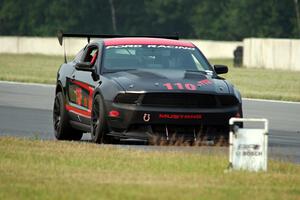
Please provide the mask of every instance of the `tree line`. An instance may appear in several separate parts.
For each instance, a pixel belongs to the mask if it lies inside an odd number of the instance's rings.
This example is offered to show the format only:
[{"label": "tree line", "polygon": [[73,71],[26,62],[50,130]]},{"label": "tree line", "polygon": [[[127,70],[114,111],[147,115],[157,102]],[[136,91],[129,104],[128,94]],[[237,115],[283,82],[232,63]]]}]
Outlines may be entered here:
[{"label": "tree line", "polygon": [[178,32],[181,37],[186,38],[193,38],[217,40],[241,40],[247,37],[299,38],[300,34],[299,5],[298,0],[92,0],[25,0],[0,0],[0,35],[41,36],[55,36],[58,30],[63,30],[66,32],[83,33],[106,34],[114,33],[135,35],[162,34],[173,34]]}]

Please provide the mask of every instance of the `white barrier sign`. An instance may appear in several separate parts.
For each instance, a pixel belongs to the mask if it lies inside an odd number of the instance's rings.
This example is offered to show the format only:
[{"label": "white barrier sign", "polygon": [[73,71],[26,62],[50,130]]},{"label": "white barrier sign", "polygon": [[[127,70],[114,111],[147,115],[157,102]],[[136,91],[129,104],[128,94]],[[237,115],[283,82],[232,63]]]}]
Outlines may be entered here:
[{"label": "white barrier sign", "polygon": [[250,119],[234,118],[230,118],[230,125],[233,126],[235,122],[265,122],[265,129],[254,129],[242,128],[234,129],[230,131],[230,146],[229,150],[230,166],[234,169],[240,170],[239,169],[252,171],[267,170],[267,157],[268,135],[268,121],[265,119]]}]

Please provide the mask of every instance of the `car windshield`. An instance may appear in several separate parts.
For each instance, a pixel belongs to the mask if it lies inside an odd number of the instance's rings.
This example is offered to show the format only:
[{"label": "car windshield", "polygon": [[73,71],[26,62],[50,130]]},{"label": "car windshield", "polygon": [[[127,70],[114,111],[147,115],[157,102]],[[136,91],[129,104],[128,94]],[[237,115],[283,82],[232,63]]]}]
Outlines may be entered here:
[{"label": "car windshield", "polygon": [[159,69],[178,70],[182,70],[195,72],[199,72],[212,71],[212,70],[209,64],[200,52],[196,48],[192,47],[177,46],[155,45],[119,45],[115,46],[106,46],[105,49],[103,64],[103,68],[104,72],[110,72],[127,70],[144,69]]}]

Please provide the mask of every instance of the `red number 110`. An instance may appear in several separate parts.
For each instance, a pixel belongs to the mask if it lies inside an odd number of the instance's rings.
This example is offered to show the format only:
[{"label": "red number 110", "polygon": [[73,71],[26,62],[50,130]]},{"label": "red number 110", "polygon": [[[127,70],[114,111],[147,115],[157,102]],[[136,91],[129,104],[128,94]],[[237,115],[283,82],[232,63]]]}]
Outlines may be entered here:
[{"label": "red number 110", "polygon": [[166,84],[162,84],[169,90],[172,90],[177,89],[182,90],[186,89],[187,90],[196,90],[197,86],[196,88],[196,85],[189,83],[185,83],[184,85],[181,83],[174,83],[173,85],[170,83],[164,83]]}]

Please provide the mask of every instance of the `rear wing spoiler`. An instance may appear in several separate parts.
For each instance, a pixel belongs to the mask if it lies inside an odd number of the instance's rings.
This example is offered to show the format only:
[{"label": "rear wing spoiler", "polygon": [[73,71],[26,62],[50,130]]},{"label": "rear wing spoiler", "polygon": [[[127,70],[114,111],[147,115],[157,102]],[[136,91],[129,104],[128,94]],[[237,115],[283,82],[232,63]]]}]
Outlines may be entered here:
[{"label": "rear wing spoiler", "polygon": [[62,31],[58,31],[57,37],[58,37],[59,44],[62,46],[63,44],[63,38],[66,37],[83,38],[87,38],[87,42],[89,43],[91,38],[114,38],[131,37],[144,37],[161,38],[168,39],[179,40],[179,35],[177,32],[176,35],[130,35],[112,34],[114,35],[108,34],[86,34],[68,33],[63,33]]}]

